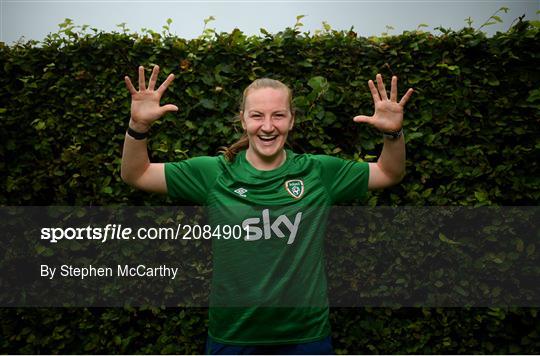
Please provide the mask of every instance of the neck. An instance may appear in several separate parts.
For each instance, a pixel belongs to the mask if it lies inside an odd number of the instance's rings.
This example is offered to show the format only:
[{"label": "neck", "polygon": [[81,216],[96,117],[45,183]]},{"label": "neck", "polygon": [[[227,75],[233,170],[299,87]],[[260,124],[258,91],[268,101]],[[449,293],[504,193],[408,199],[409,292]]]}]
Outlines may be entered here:
[{"label": "neck", "polygon": [[257,156],[253,151],[248,148],[246,152],[246,160],[255,168],[259,170],[266,171],[272,170],[277,168],[281,166],[285,162],[286,158],[286,151],[283,149],[277,154],[273,157],[269,157],[266,159]]}]

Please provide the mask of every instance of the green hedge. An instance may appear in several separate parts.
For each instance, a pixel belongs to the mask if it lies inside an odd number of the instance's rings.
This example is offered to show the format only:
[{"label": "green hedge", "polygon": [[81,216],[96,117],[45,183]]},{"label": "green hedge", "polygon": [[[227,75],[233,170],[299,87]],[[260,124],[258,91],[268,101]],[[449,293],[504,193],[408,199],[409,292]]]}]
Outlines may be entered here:
[{"label": "green hedge", "polygon": [[[537,354],[540,349],[540,326],[536,309],[469,309],[403,308],[398,310],[385,308],[373,309],[369,308],[353,309],[338,308],[331,311],[334,347],[337,354],[369,354],[373,353],[392,354],[418,353],[423,354]],[[207,329],[207,314],[205,309],[111,309],[0,309],[1,325],[0,352],[5,353],[98,354],[110,353],[179,354],[203,353]]]},{"label": "green hedge", "polygon": [[[289,144],[297,152],[324,153],[351,159],[373,161],[380,154],[382,141],[380,135],[369,127],[353,123],[352,116],[372,113],[373,105],[366,82],[380,72],[388,80],[393,73],[399,76],[400,96],[410,86],[416,90],[406,109],[407,175],[401,184],[390,189],[370,193],[368,205],[416,206],[443,205],[537,205],[540,194],[538,158],[540,109],[540,35],[537,27],[521,20],[507,31],[489,38],[471,28],[454,31],[441,29],[441,35],[415,31],[392,37],[364,38],[351,31],[340,32],[329,29],[314,35],[302,33],[297,26],[275,34],[248,37],[238,30],[221,34],[208,30],[199,38],[190,41],[149,31],[148,36],[120,33],[83,34],[67,21],[59,33],[49,35],[40,48],[35,41],[11,46],[0,45],[0,125],[3,188],[0,192],[1,205],[164,205],[173,203],[160,196],[135,191],[122,182],[119,175],[121,150],[130,108],[129,94],[123,82],[124,74],[136,79],[138,65],[145,65],[148,80],[153,63],[161,65],[159,84],[171,72],[177,75],[162,102],[178,104],[180,112],[166,115],[153,126],[150,144],[151,160],[163,162],[216,153],[219,146],[233,142],[242,132],[234,120],[243,88],[257,77],[267,76],[286,81],[293,89],[299,116]],[[538,353],[540,349],[540,325],[536,309],[336,309],[332,311],[335,348],[339,353]],[[0,351],[10,353],[202,353],[207,320],[205,309],[136,309],[0,309]]]},{"label": "green hedge", "polygon": [[407,106],[404,123],[407,141],[407,176],[399,186],[372,195],[371,205],[535,205],[540,197],[538,142],[540,107],[539,30],[521,21],[508,31],[488,38],[472,29],[448,31],[439,36],[420,32],[406,32],[399,36],[367,39],[350,32],[330,32],[310,37],[290,28],[275,35],[248,38],[238,30],[188,41],[154,33],[154,38],[115,33],[102,33],[84,36],[65,30],[69,37],[50,35],[42,48],[30,43],[0,48],[1,67],[0,88],[5,189],[0,192],[0,205],[54,205],[163,204],[162,198],[134,192],[121,181],[119,173],[122,142],[129,117],[130,97],[123,80],[124,74],[136,79],[138,65],[145,65],[148,79],[154,63],[161,66],[159,83],[172,71],[177,77],[162,100],[179,106],[180,112],[166,115],[153,127],[150,148],[153,161],[170,161],[206,154],[214,155],[219,146],[233,142],[240,134],[240,126],[232,124],[242,90],[256,77],[267,76],[283,80],[294,89],[299,114],[290,143],[295,151],[325,153],[348,158],[372,160],[380,153],[382,137],[368,126],[353,123],[352,116],[372,113],[373,105],[367,83],[378,71],[388,80],[393,73],[399,76],[400,96],[410,86],[417,90]]}]

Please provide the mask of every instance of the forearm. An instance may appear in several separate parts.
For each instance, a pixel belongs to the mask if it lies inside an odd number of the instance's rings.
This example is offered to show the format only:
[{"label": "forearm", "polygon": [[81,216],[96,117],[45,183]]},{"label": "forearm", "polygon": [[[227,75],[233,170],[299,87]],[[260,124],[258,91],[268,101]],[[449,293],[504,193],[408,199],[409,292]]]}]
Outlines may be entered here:
[{"label": "forearm", "polygon": [[[147,151],[147,139],[137,140],[126,133],[124,143],[121,164],[121,177],[125,183],[132,184],[144,174],[150,163]],[[129,125],[133,129],[139,132],[144,132],[148,130],[148,127],[139,126],[130,121]]]},{"label": "forearm", "polygon": [[406,154],[404,137],[402,134],[400,137],[394,140],[384,137],[383,148],[378,160],[377,163],[381,170],[390,178],[396,182],[398,182],[402,180],[405,174],[405,166]]}]

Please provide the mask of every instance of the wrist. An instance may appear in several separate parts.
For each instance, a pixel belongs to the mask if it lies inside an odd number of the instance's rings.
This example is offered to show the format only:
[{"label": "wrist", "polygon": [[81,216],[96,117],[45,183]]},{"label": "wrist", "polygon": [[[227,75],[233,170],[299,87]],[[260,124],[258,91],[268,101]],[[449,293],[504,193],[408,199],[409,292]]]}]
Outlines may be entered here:
[{"label": "wrist", "polygon": [[130,128],[135,131],[139,133],[146,133],[149,131],[150,127],[149,125],[134,121],[133,119],[130,119],[128,126]]},{"label": "wrist", "polygon": [[391,140],[395,140],[403,136],[403,128],[400,129],[396,131],[386,132],[383,131],[383,137]]},{"label": "wrist", "polygon": [[138,124],[132,120],[130,120],[127,130],[127,135],[136,140],[143,140],[147,138],[149,130],[149,126],[145,125]]}]

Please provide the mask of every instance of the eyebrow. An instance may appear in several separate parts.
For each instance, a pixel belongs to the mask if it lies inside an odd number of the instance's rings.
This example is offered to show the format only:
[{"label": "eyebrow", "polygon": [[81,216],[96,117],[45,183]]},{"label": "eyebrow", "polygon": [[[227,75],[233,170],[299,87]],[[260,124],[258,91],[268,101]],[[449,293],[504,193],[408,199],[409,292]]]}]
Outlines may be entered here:
[{"label": "eyebrow", "polygon": [[[272,112],[275,113],[284,113],[288,110],[284,109],[281,109],[283,110],[279,110]],[[249,111],[250,115],[252,113],[262,113],[261,111],[255,110],[251,110]]]}]

